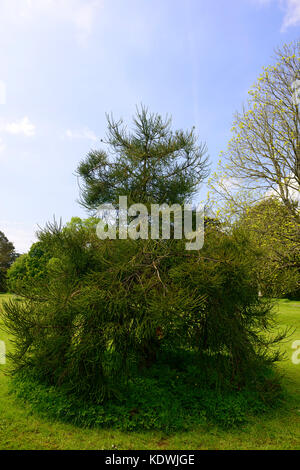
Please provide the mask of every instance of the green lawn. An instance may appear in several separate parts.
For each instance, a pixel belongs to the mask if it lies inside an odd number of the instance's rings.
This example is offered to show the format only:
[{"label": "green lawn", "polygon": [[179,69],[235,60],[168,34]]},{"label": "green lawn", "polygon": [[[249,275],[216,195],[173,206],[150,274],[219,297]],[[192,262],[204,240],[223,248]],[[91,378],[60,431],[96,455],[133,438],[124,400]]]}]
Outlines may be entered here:
[{"label": "green lawn", "polygon": [[[247,425],[231,431],[224,431],[214,426],[202,426],[188,432],[178,432],[169,436],[159,432],[129,433],[124,433],[113,430],[85,429],[45,419],[30,411],[30,406],[18,401],[8,391],[8,384],[9,378],[4,374],[6,366],[0,364],[0,449],[125,449],[265,449],[300,449],[300,365],[293,364],[291,358],[293,351],[291,347],[293,340],[300,340],[300,302],[281,300],[278,303],[278,323],[282,326],[292,326],[295,330],[292,336],[288,338],[282,346],[283,350],[287,352],[287,359],[280,364],[280,370],[285,374],[284,383],[288,396],[284,406],[271,414],[265,415],[251,419]],[[5,341],[9,349],[9,338],[0,330],[0,340]],[[0,303],[8,296],[0,295]]]}]

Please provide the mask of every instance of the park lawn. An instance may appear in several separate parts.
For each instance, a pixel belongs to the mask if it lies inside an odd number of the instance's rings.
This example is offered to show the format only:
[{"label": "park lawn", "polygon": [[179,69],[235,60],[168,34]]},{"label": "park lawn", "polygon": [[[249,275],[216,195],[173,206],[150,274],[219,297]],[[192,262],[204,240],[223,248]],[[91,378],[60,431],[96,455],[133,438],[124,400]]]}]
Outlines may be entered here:
[{"label": "park lawn", "polygon": [[[85,429],[44,418],[32,411],[29,404],[25,404],[9,393],[9,378],[5,374],[6,365],[0,365],[0,449],[48,449],[94,449],[98,450],[119,449],[175,449],[179,450],[190,449],[300,449],[300,365],[293,364],[291,358],[293,351],[291,347],[293,341],[300,340],[300,302],[284,300],[279,300],[277,304],[278,312],[278,324],[282,327],[290,326],[294,330],[292,335],[282,344],[282,348],[286,353],[286,360],[281,362],[279,366],[280,370],[284,375],[284,385],[287,395],[285,403],[281,408],[264,415],[250,418],[248,423],[241,427],[227,431],[211,425],[200,426],[187,432],[178,432],[167,435],[159,431],[126,433],[111,429]],[[0,329],[0,340],[5,341],[7,348],[12,347],[7,336]],[[8,295],[0,295],[0,306],[2,300],[7,299]],[[1,309],[0,311],[0,326],[1,324]]]}]

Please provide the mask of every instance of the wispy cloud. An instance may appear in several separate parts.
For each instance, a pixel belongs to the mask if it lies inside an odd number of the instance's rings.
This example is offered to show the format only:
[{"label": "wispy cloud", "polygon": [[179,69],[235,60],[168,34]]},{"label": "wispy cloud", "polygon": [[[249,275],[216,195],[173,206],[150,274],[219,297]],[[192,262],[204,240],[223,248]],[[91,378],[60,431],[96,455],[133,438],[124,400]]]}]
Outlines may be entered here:
[{"label": "wispy cloud", "polygon": [[300,25],[300,0],[250,0],[255,4],[262,7],[271,5],[272,4],[277,4],[283,10],[284,14],[282,25],[280,31],[284,32],[291,27]]},{"label": "wispy cloud", "polygon": [[65,136],[70,139],[72,140],[79,139],[84,139],[92,141],[94,141],[94,142],[98,140],[98,138],[94,132],[87,128],[84,128],[80,130],[75,130],[67,129],[65,133]]},{"label": "wispy cloud", "polygon": [[23,135],[27,137],[31,137],[35,135],[36,128],[34,124],[31,122],[27,116],[26,116],[22,118],[22,119],[11,122],[4,121],[0,121],[0,132],[1,132],[14,135]]},{"label": "wispy cloud", "polygon": [[3,22],[12,22],[21,25],[29,25],[35,22],[40,22],[44,17],[47,21],[66,22],[74,26],[78,34],[78,40],[83,40],[91,33],[96,14],[102,5],[104,0],[1,0],[0,7],[0,17]]},{"label": "wispy cloud", "polygon": [[283,21],[283,23],[281,29],[282,32],[286,31],[289,27],[300,25],[300,0],[285,0],[284,2],[280,2],[284,4],[283,6],[285,10],[285,15]]}]

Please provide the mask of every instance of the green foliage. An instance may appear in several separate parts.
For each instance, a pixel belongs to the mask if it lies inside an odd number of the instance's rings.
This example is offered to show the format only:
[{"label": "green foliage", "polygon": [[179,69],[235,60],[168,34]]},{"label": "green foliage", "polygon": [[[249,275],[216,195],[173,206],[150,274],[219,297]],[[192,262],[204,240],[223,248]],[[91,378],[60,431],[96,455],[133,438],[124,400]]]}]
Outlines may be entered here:
[{"label": "green foliage", "polygon": [[204,144],[198,145],[194,130],[185,132],[180,130],[173,132],[171,128],[171,119],[164,119],[157,114],[149,113],[147,109],[142,106],[133,119],[133,131],[128,133],[121,120],[115,122],[113,118],[108,117],[108,130],[106,144],[109,151],[99,150],[90,152],[85,160],[81,162],[77,171],[82,183],[81,200],[82,205],[91,210],[96,210],[100,204],[106,203],[118,204],[118,196],[127,196],[129,203],[177,203],[181,204],[190,198],[207,175],[207,165],[206,148]]},{"label": "green foliage", "polygon": [[236,114],[232,129],[232,137],[229,141],[227,151],[221,153],[221,158],[218,171],[212,177],[211,186],[214,190],[214,197],[227,201],[229,207],[235,212],[239,211],[242,201],[243,193],[247,195],[252,194],[256,201],[264,201],[266,195],[273,195],[285,206],[286,210],[299,226],[300,220],[299,194],[300,190],[300,120],[299,105],[295,99],[293,85],[299,77],[300,67],[300,43],[298,39],[275,51],[276,63],[268,67],[264,67],[262,73],[250,91],[248,103]]},{"label": "green foliage", "polygon": [[[39,381],[34,375],[18,374],[14,379],[12,383],[15,392],[18,397],[30,403],[33,409],[43,414],[65,422],[71,422],[78,426],[89,427],[113,428],[123,431],[152,430],[160,430],[166,432],[172,432],[180,430],[188,430],[200,424],[213,423],[227,429],[245,423],[250,415],[266,413],[272,408],[279,405],[283,397],[280,385],[275,374],[269,374],[267,387],[266,377],[262,375],[259,383],[262,388],[250,386],[243,390],[234,390],[224,389],[216,391],[213,377],[208,378],[204,368],[206,364],[200,360],[193,352],[178,355],[163,357],[154,365],[135,376],[127,383],[121,400],[112,400],[99,404],[74,395],[70,396],[63,387],[47,386]],[[266,393],[271,389],[271,398],[266,400]]]},{"label": "green foliage", "polygon": [[0,292],[5,292],[7,287],[6,277],[7,275],[7,271],[11,265],[18,256],[18,255],[15,251],[14,245],[8,240],[4,233],[0,231]]},{"label": "green foliage", "polygon": [[7,283],[9,291],[13,293],[20,294],[24,291],[29,292],[29,290],[35,291],[37,281],[38,282],[46,282],[48,274],[48,263],[50,259],[50,255],[47,251],[47,247],[38,242],[33,244],[29,252],[19,257],[7,271]]},{"label": "green foliage", "polygon": [[300,288],[300,225],[290,214],[283,203],[274,198],[267,198],[262,202],[258,203],[248,207],[245,211],[243,216],[238,220],[237,225],[247,231],[253,245],[260,249],[262,255],[258,258],[257,269],[258,282],[263,295],[273,297],[296,296]]},{"label": "green foliage", "polygon": [[218,216],[230,223],[238,223],[247,229],[252,240],[264,253],[257,271],[259,284],[263,295],[274,296],[290,296],[299,299],[300,291],[300,209],[299,203],[300,185],[300,119],[299,106],[295,97],[295,82],[299,77],[300,42],[297,40],[275,51],[276,63],[263,69],[262,73],[250,91],[248,103],[236,114],[231,137],[226,151],[222,153],[218,170],[213,175],[210,182],[211,191],[210,204],[218,206]]},{"label": "green foliage", "polygon": [[208,225],[205,245],[201,252],[186,252],[183,240],[98,240],[94,230],[77,221],[64,228],[52,224],[39,234],[39,250],[45,250],[49,258],[46,277],[36,275],[34,291],[31,282],[24,282],[21,290],[22,302],[10,301],[4,304],[3,322],[14,338],[15,348],[11,355],[13,371],[33,371],[40,381],[51,386],[61,387],[74,397],[84,397],[94,403],[103,403],[109,398],[122,400],[129,382],[157,362],[163,354],[169,356],[180,351],[192,351],[205,367],[206,382],[212,381],[214,388],[244,389],[249,383],[255,384],[260,370],[278,359],[280,355],[272,348],[284,335],[272,335],[272,306],[258,297],[256,277],[248,241],[243,233],[226,234]]},{"label": "green foliage", "polygon": [[[8,364],[0,366],[0,410],[1,422],[0,449],[60,449],[64,450],[69,449],[128,449],[211,449],[295,449],[295,443],[300,439],[299,414],[294,411],[300,409],[299,387],[300,383],[300,367],[287,360],[278,363],[278,369],[282,375],[282,387],[284,387],[284,400],[280,406],[265,413],[260,412],[259,409],[253,410],[254,416],[249,416],[245,425],[227,429],[223,429],[210,423],[213,418],[207,419],[206,423],[202,425],[203,419],[200,415],[198,422],[191,425],[189,430],[183,429],[168,433],[161,430],[146,431],[141,427],[140,431],[129,432],[116,429],[116,425],[108,427],[98,426],[87,428],[89,420],[79,426],[72,424],[76,419],[76,411],[74,406],[73,420],[69,415],[59,417],[55,412],[46,395],[38,400],[34,392],[41,382],[35,382],[35,387],[31,385],[32,393],[24,394],[22,384],[16,384],[6,372]],[[299,339],[300,325],[300,302],[282,300],[276,303],[278,310],[277,324],[282,328],[293,327],[293,333],[289,340],[281,343],[280,348],[290,358],[292,341]],[[13,338],[0,331],[0,338],[6,342],[8,349],[13,348]],[[9,295],[0,295],[0,327],[2,323],[2,300],[8,300]],[[252,413],[252,402],[250,398],[246,408]],[[19,392],[24,396],[16,399],[15,393]],[[44,392],[49,392],[49,387],[44,386]],[[235,396],[239,397],[242,391],[238,391]],[[58,401],[51,393],[53,402]],[[95,405],[96,412],[102,407]],[[65,396],[64,401],[69,401],[70,397]],[[61,389],[55,388],[56,395]],[[122,419],[122,410],[118,419]],[[52,408],[51,416],[48,408]],[[254,405],[259,402],[255,399]]]}]

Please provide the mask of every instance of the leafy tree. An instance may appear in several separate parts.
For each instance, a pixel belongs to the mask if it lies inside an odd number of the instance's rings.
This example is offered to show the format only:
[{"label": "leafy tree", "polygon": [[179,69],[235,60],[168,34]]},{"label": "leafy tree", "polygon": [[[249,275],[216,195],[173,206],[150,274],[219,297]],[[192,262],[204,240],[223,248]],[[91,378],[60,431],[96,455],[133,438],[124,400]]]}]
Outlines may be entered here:
[{"label": "leafy tree", "polygon": [[50,258],[47,247],[39,242],[33,244],[31,248],[27,254],[24,254],[16,259],[16,260],[7,271],[7,285],[11,293],[21,294],[25,286],[30,286],[31,291],[35,292],[36,282],[41,279],[46,283],[47,273],[47,265]]},{"label": "leafy tree", "polygon": [[293,218],[300,224],[299,205],[300,177],[300,119],[299,102],[296,98],[296,84],[300,77],[300,42],[296,41],[276,51],[277,62],[273,66],[266,67],[249,93],[250,97],[248,105],[243,107],[242,111],[236,114],[234,124],[232,129],[233,135],[229,143],[227,152],[222,155],[218,172],[213,177],[211,183],[216,193],[230,203],[235,211],[239,209],[242,199],[239,195],[239,191],[244,191],[256,201],[261,200],[268,196],[273,195],[279,199]]},{"label": "leafy tree", "polygon": [[181,204],[189,199],[196,192],[199,185],[207,175],[208,163],[205,144],[198,145],[194,130],[184,132],[180,130],[173,132],[171,128],[171,118],[164,119],[158,114],[149,113],[144,106],[137,110],[136,115],[133,119],[133,130],[129,133],[124,126],[122,120],[117,121],[107,115],[108,131],[105,143],[108,147],[108,151],[103,150],[91,151],[86,158],[80,164],[77,171],[81,181],[81,204],[91,210],[96,210],[99,205],[107,202],[117,205],[119,196],[127,196],[130,203],[177,203]]},{"label": "leafy tree", "polygon": [[9,242],[9,241],[2,231],[0,231],[0,292],[6,291],[6,274],[8,269],[16,258],[18,256],[15,250],[13,243]]},{"label": "leafy tree", "polygon": [[290,295],[296,295],[296,291],[300,291],[300,246],[299,229],[298,225],[284,204],[275,198],[269,198],[249,207],[242,217],[238,220],[237,225],[244,228],[247,232],[253,244],[261,249],[263,255],[257,264],[259,286],[263,295],[269,295],[273,297],[278,297]]},{"label": "leafy tree", "polygon": [[[38,241],[32,245],[28,253],[23,255],[16,259],[16,260],[7,271],[7,282],[10,292],[21,295],[25,292],[30,292],[33,294],[35,292],[38,280],[47,285],[51,270],[50,268],[53,261],[51,261],[53,256],[51,246],[49,246],[44,242]],[[73,217],[69,223],[63,228],[58,223],[57,228],[61,227],[63,232],[72,233],[77,231],[86,232],[95,231],[99,219],[94,218],[82,219],[78,217]],[[53,226],[57,226],[55,220]]]},{"label": "leafy tree", "polygon": [[264,249],[265,257],[259,269],[261,286],[265,294],[278,295],[287,294],[294,285],[297,292],[299,279],[300,213],[300,122],[299,101],[296,97],[296,87],[300,77],[300,42],[296,41],[276,51],[277,62],[273,65],[265,68],[258,80],[250,91],[250,98],[247,105],[236,116],[232,130],[233,134],[228,146],[219,163],[219,168],[209,181],[213,191],[209,196],[211,204],[218,207],[218,216],[228,224],[237,223],[246,226],[253,241]]}]

